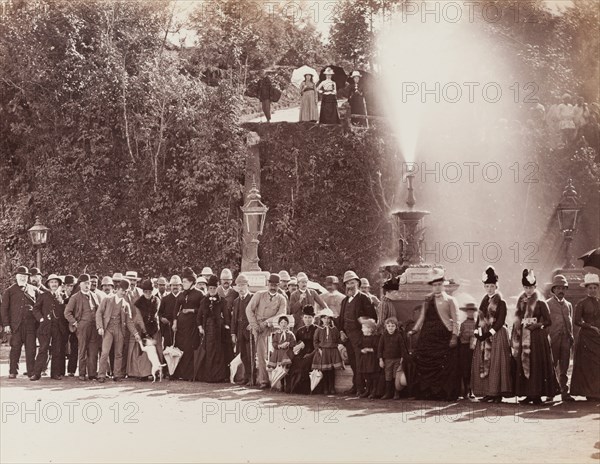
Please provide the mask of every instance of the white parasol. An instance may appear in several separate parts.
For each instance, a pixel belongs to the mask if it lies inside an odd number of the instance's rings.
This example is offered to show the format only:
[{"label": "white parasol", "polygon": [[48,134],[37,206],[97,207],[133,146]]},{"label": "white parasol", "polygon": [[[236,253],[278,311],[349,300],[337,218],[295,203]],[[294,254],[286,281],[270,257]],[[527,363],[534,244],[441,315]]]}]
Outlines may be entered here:
[{"label": "white parasol", "polygon": [[323,372],[317,369],[315,369],[311,371],[309,375],[310,379],[310,384],[311,392],[313,391],[320,382],[323,377]]},{"label": "white parasol", "polygon": [[273,369],[270,373],[270,377],[271,387],[275,387],[278,383],[288,372],[287,368],[286,368],[281,365],[279,365]]},{"label": "white parasol", "polygon": [[301,84],[304,81],[304,77],[307,73],[313,76],[313,81],[316,85],[319,79],[319,75],[316,70],[308,66],[304,65],[299,68],[295,69],[292,74],[291,81],[293,85],[299,88]]},{"label": "white parasol", "polygon": [[173,345],[166,347],[163,351],[163,355],[166,361],[169,373],[169,375],[173,375],[180,361],[183,354],[182,350],[174,346],[175,340],[175,335],[173,338]]}]

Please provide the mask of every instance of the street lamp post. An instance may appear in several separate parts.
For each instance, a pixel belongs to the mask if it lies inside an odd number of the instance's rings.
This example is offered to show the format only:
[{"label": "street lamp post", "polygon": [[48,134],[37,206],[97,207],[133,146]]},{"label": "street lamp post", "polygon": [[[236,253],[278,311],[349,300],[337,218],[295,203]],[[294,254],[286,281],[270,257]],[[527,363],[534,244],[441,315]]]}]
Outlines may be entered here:
[{"label": "street lamp post", "polygon": [[256,271],[260,272],[258,253],[258,245],[259,243],[258,236],[262,234],[264,229],[266,214],[268,211],[268,207],[262,203],[260,194],[255,181],[252,186],[247,196],[247,200],[245,204],[241,209],[244,215],[244,235],[250,239],[244,241],[244,247],[242,255],[242,264],[241,268],[242,272],[252,272]]},{"label": "street lamp post", "polygon": [[36,217],[36,221],[33,227],[28,230],[29,235],[32,243],[36,250],[36,262],[38,269],[42,270],[42,262],[41,249],[47,242],[49,228],[45,226],[40,222],[39,217]]},{"label": "street lamp post", "polygon": [[571,245],[577,229],[579,213],[581,209],[581,205],[579,201],[578,195],[572,183],[572,179],[569,179],[566,187],[563,192],[561,200],[557,207],[557,211],[560,230],[563,234],[565,242],[565,249],[564,253],[565,265],[565,269],[571,269],[575,268],[571,254]]}]

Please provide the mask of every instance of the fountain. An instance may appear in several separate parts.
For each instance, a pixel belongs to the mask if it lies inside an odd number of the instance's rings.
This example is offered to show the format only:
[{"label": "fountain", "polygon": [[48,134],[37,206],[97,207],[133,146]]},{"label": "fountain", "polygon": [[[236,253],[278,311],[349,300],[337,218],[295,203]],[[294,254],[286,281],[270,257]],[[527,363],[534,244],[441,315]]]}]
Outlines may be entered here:
[{"label": "fountain", "polygon": [[[382,280],[386,280],[392,277],[398,277],[400,283],[398,291],[391,294],[398,319],[404,321],[415,318],[413,312],[420,306],[424,299],[431,291],[431,286],[427,283],[432,268],[444,268],[440,265],[424,263],[422,256],[425,228],[422,220],[431,213],[428,211],[415,209],[416,202],[413,185],[416,173],[411,172],[406,176],[408,184],[408,194],[406,202],[407,208],[392,213],[396,222],[399,238],[399,251],[397,260],[395,264],[381,266],[379,270]],[[451,295],[459,286],[453,279],[446,279],[450,282],[446,287],[446,291]]]}]

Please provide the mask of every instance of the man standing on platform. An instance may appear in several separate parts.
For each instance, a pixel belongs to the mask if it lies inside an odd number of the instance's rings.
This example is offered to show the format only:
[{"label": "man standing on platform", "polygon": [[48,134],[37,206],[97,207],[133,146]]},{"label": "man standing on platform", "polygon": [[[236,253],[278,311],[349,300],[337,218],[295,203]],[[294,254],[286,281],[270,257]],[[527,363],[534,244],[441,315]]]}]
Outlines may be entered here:
[{"label": "man standing on platform", "polygon": [[79,379],[83,381],[97,379],[97,374],[98,354],[101,341],[96,329],[96,312],[100,304],[98,296],[90,290],[90,275],[84,274],[79,277],[80,291],[70,298],[65,310],[65,317],[68,321],[71,327],[75,328],[78,341],[78,351]]},{"label": "man standing on platform", "polygon": [[268,337],[274,330],[267,321],[271,318],[277,315],[285,315],[287,299],[277,291],[280,281],[278,274],[271,274],[268,280],[268,289],[259,291],[253,295],[246,310],[246,314],[256,343],[258,375],[259,388],[264,389],[268,388],[269,384],[269,378],[266,366],[268,350]]},{"label": "man standing on platform", "polygon": [[170,280],[170,292],[165,295],[161,300],[159,311],[159,316],[161,329],[161,333],[163,337],[163,347],[172,346],[174,342],[173,337],[174,333],[172,328],[173,322],[176,318],[177,304],[177,298],[181,291],[182,287],[182,283],[181,278],[177,275],[173,275]]},{"label": "man standing on platform", "polygon": [[124,376],[122,361],[123,353],[123,334],[126,323],[126,314],[130,314],[130,308],[124,297],[130,285],[127,280],[121,280],[118,285],[115,293],[101,302],[95,318],[96,326],[98,333],[102,338],[102,347],[99,366],[99,382],[105,382],[107,372],[109,368],[108,362],[111,349],[114,348],[113,378],[115,382],[121,380]]},{"label": "man standing on platform", "polygon": [[26,363],[27,372],[24,374],[30,376],[34,374],[34,369],[36,353],[36,322],[33,313],[33,306],[41,294],[37,287],[28,283],[30,272],[25,266],[19,266],[16,270],[16,283],[10,286],[3,294],[0,309],[1,317],[5,332],[11,336],[10,345],[9,379],[15,379],[18,373],[19,362],[23,345],[25,345]]},{"label": "man standing on platform", "polygon": [[247,307],[252,297],[252,293],[249,290],[249,283],[247,277],[243,274],[239,274],[236,280],[236,284],[239,291],[239,295],[233,303],[233,311],[231,332],[233,344],[237,346],[237,352],[240,353],[241,360],[244,367],[244,378],[241,385],[253,384],[254,380],[251,376],[252,372],[252,362],[251,355],[255,350],[250,347],[251,340],[249,320],[246,314]]},{"label": "man standing on platform", "polygon": [[344,394],[358,394],[357,387],[359,384],[359,377],[358,368],[361,351],[360,344],[362,331],[361,320],[370,319],[376,320],[376,312],[370,298],[360,291],[360,279],[354,271],[345,271],[343,282],[346,286],[346,296],[342,302],[339,321],[342,342],[343,342],[347,349],[348,358],[353,372],[353,386]]},{"label": "man standing on platform", "polygon": [[561,390],[561,397],[563,401],[574,401],[574,398],[569,394],[567,373],[570,361],[571,352],[574,341],[572,316],[573,312],[572,304],[565,299],[565,294],[568,288],[568,282],[563,275],[558,274],[554,276],[551,288],[552,297],[546,300],[549,310],[552,323],[548,329],[551,342],[551,347],[553,360]]}]

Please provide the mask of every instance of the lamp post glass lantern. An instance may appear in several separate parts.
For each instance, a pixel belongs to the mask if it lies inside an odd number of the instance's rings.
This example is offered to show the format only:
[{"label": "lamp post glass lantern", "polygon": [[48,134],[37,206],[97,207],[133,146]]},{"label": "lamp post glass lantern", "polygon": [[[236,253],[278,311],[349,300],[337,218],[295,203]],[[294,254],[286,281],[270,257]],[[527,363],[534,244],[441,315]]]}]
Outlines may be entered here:
[{"label": "lamp post glass lantern", "polygon": [[579,202],[578,195],[572,183],[572,179],[569,179],[566,187],[563,192],[561,200],[557,208],[557,213],[560,230],[563,234],[565,241],[565,268],[573,268],[572,259],[570,252],[571,244],[572,241],[577,229],[579,214],[581,207]]},{"label": "lamp post glass lantern", "polygon": [[260,271],[258,253],[258,236],[262,234],[264,229],[265,221],[268,208],[261,200],[261,196],[255,182],[253,184],[247,196],[247,200],[245,204],[241,209],[244,215],[244,226],[245,233],[249,235],[250,240],[246,241],[243,253],[242,271]]},{"label": "lamp post glass lantern", "polygon": [[49,228],[45,226],[40,222],[39,218],[36,218],[36,221],[33,227],[28,230],[29,235],[32,243],[36,249],[36,262],[37,266],[40,270],[42,269],[41,262],[41,247],[45,245],[47,242]]}]

